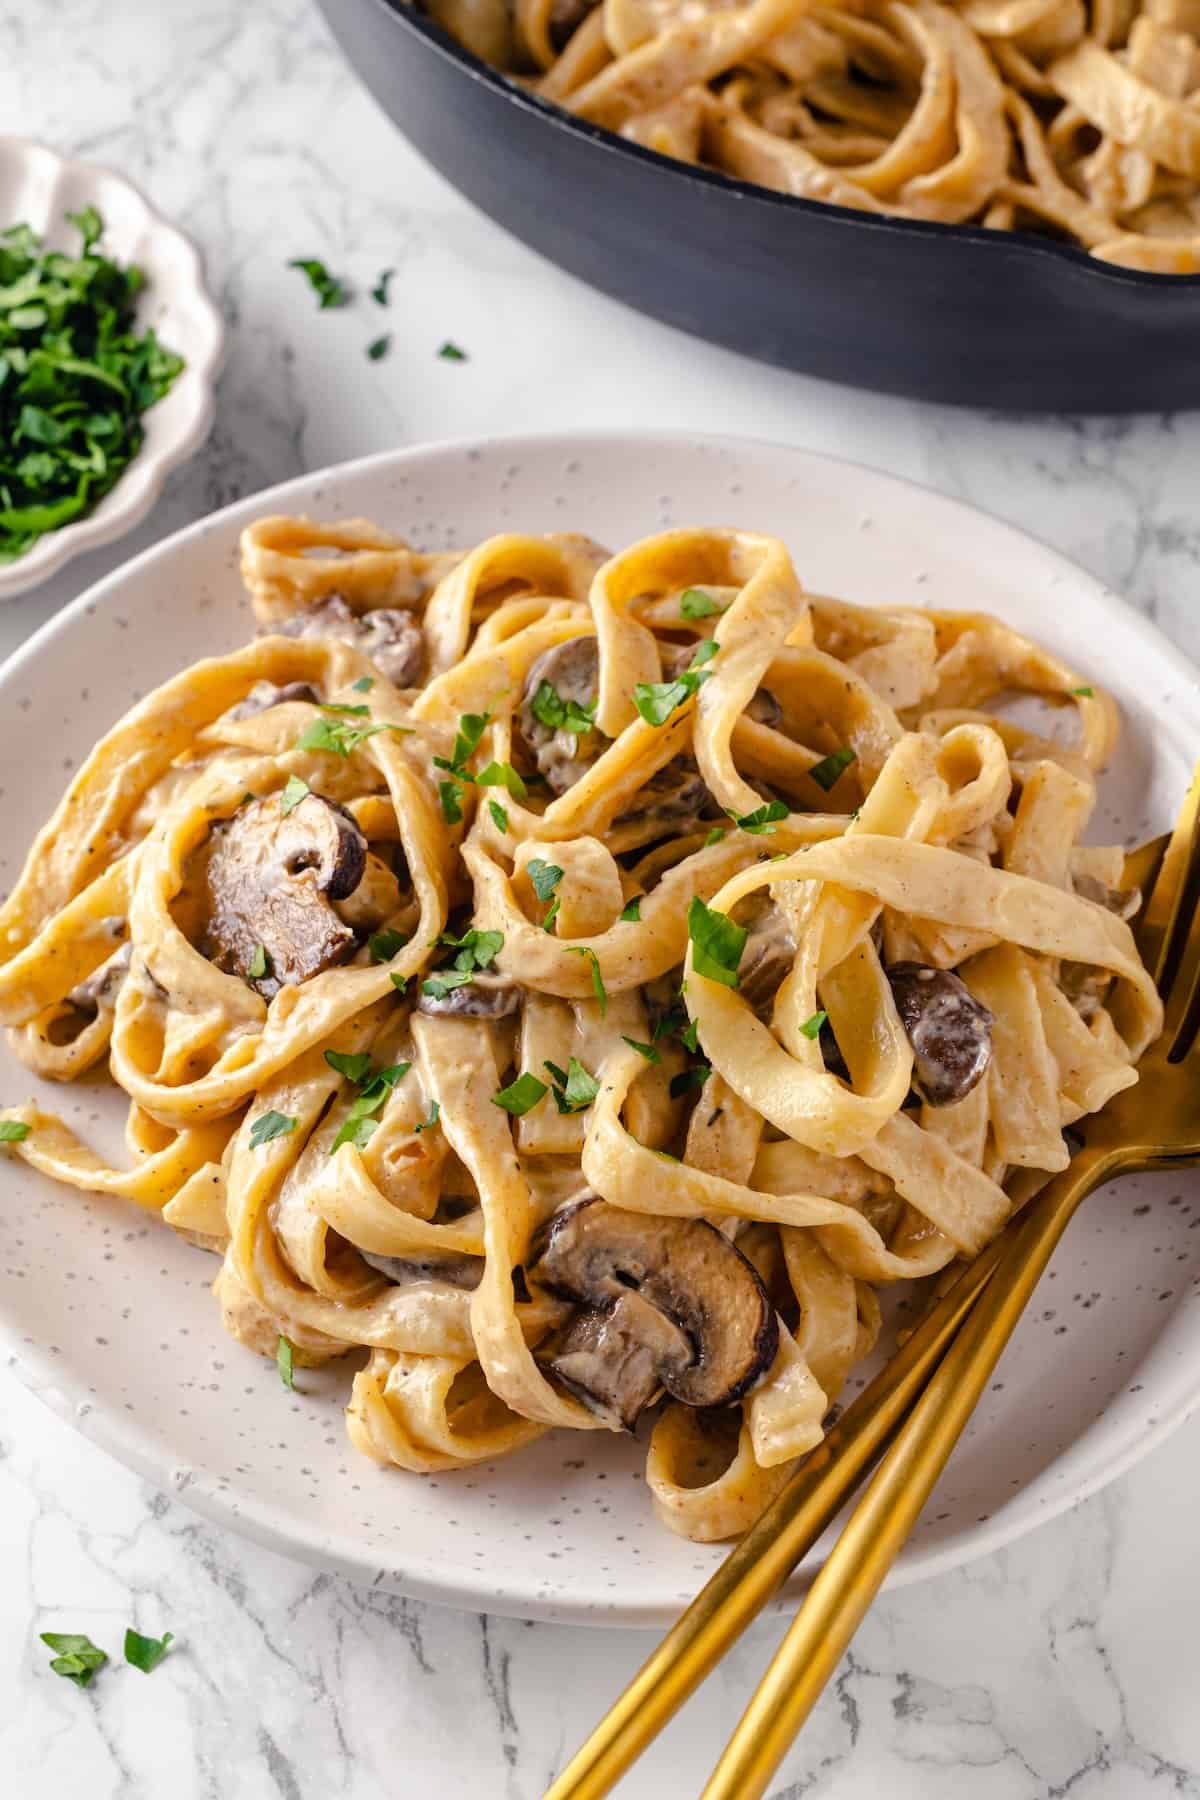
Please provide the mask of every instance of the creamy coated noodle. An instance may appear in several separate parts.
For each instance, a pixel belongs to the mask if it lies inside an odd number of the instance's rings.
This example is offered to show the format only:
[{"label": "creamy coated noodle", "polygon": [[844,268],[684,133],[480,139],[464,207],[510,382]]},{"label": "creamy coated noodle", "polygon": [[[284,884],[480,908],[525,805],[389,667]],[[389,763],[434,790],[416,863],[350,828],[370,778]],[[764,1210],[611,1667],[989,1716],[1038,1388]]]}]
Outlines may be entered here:
[{"label": "creamy coated noodle", "polygon": [[424,0],[425,10],[473,52],[570,111],[649,149],[806,199],[918,220],[1040,230],[1069,238],[1105,261],[1163,274],[1200,273],[1200,0],[968,0],[953,6],[926,0],[575,0]]},{"label": "creamy coated noodle", "polygon": [[[190,667],[134,707],[95,748],[39,837],[0,915],[0,1011],[16,1056],[38,1074],[69,1082],[104,1059],[128,1100],[128,1166],[111,1167],[36,1103],[2,1113],[8,1149],[59,1182],[131,1199],[222,1259],[214,1290],[230,1333],[289,1369],[359,1352],[346,1416],[353,1443],[380,1462],[420,1472],[456,1468],[516,1450],[550,1428],[620,1430],[649,1413],[647,1483],[664,1523],[697,1540],[739,1533],[815,1444],[850,1370],[877,1338],[882,1284],[933,1276],[981,1247],[1068,1156],[1062,1130],[1135,1080],[1135,1062],[1160,1029],[1160,1004],[1131,938],[1120,850],[1080,844],[1118,725],[1112,701],[1054,658],[988,615],[854,605],[805,593],[779,540],[733,529],[670,530],[611,556],[584,537],[497,535],[467,553],[425,555],[371,524],[264,518],[243,534],[243,569],[261,635],[249,646]],[[1070,745],[987,710],[1015,693],[1076,715]]]}]

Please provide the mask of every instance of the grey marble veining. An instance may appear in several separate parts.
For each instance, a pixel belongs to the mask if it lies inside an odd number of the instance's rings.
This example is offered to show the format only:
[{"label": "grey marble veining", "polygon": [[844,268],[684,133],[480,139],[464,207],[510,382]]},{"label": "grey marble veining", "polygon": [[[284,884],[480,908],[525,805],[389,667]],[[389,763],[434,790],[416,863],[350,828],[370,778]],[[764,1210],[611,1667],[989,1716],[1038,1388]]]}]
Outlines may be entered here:
[{"label": "grey marble veining", "polygon": [[[133,537],[77,562],[40,592],[0,608],[0,652],[11,649],[68,598],[136,550],[218,505],[307,468],[427,437],[638,424],[772,436],[888,468],[998,513],[1062,549],[1147,611],[1189,655],[1200,658],[1200,417],[1076,421],[964,414],[834,389],[698,344],[587,292],[490,225],[421,164],[350,79],[305,0],[0,0],[0,126],[121,167],[198,238],[231,330],[214,437]],[[458,1615],[353,1587],[214,1529],[104,1458],[0,1374],[0,1795],[25,1800],[86,1793],[88,1800],[423,1800],[426,1795],[532,1800],[646,1652],[643,1638]],[[1004,1553],[883,1599],[779,1776],[773,1800],[1124,1800],[1200,1794],[1200,1723],[1194,1619],[1200,1584],[1194,1496],[1200,1477],[1200,1421],[1117,1484]],[[620,1790],[633,1800],[696,1795],[778,1634],[775,1627],[745,1641]],[[38,1630],[83,1629],[116,1654],[126,1625],[180,1642],[151,1678],[113,1662],[85,1693],[50,1674]],[[360,290],[355,307],[321,314],[287,259],[320,254]],[[386,315],[365,294],[385,266],[397,269]],[[370,364],[364,346],[383,329],[394,333],[390,357]],[[469,350],[464,365],[436,359],[447,336]]]}]

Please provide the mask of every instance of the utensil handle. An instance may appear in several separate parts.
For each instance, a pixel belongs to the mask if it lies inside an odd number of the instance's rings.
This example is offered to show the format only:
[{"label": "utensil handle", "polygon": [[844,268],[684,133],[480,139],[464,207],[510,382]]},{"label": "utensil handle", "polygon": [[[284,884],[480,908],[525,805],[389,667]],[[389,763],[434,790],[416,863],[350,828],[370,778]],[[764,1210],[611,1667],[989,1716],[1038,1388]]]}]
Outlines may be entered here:
[{"label": "utensil handle", "polygon": [[1002,1236],[970,1264],[885,1367],[847,1409],[823,1441],[720,1566],[546,1793],[543,1800],[600,1800],[656,1736],[785,1581],[865,1475],[916,1398],[1001,1259],[1006,1241]]},{"label": "utensil handle", "polygon": [[1084,1150],[1072,1165],[1049,1183],[1020,1222],[996,1272],[901,1429],[810,1590],[703,1791],[702,1800],[758,1800],[840,1660],[935,1485],[1078,1203],[1113,1170],[1109,1157]]}]

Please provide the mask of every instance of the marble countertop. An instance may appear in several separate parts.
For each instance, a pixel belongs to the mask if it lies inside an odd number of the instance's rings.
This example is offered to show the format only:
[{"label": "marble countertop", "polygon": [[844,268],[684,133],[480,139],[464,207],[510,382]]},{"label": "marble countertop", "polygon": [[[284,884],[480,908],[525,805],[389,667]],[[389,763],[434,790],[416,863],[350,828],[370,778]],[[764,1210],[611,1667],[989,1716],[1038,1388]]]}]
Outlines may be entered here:
[{"label": "marble countertop", "polygon": [[[0,0],[0,124],[125,170],[200,242],[231,332],[214,436],[133,537],[78,562],[40,591],[0,608],[0,653],[7,653],[68,598],[137,549],[217,506],[305,469],[421,439],[554,428],[653,425],[774,437],[888,468],[995,511],[1059,547],[1144,608],[1190,656],[1200,657],[1200,417],[1075,421],[958,413],[832,388],[696,343],[587,292],[477,215],[419,161],[353,82],[307,0],[120,0]],[[461,1615],[354,1588],[209,1527],[84,1443],[0,1372],[0,1789],[14,1800],[215,1800],[383,1800],[384,1796],[532,1800],[647,1651],[645,1638]],[[1200,1597],[1200,1548],[1193,1497],[1200,1479],[1200,1418],[1120,1482],[1007,1551],[881,1600],[772,1790],[774,1800],[1052,1800],[1126,1800],[1200,1793],[1200,1729],[1192,1607]],[[753,1633],[618,1791],[634,1800],[681,1800],[698,1792],[778,1632]],[[180,1641],[154,1679],[115,1665],[85,1693],[50,1674],[37,1631],[76,1628],[117,1650],[126,1624]],[[374,364],[363,353],[385,318],[371,307],[320,313],[287,259],[318,254],[364,289],[394,265],[391,355]],[[436,358],[446,337],[469,351],[464,364]]]}]

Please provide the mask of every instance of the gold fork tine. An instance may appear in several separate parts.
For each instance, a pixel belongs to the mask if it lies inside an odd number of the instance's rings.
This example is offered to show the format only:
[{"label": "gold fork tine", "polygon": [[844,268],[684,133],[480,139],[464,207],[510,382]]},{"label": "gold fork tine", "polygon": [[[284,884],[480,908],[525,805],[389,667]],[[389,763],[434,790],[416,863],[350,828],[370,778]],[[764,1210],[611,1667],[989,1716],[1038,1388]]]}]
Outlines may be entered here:
[{"label": "gold fork tine", "polygon": [[1188,873],[1194,863],[1198,819],[1200,815],[1200,768],[1198,764],[1193,776],[1135,930],[1140,955],[1162,993],[1166,993],[1181,945],[1181,932],[1188,923],[1185,907],[1189,886]]},{"label": "gold fork tine", "polygon": [[[1021,1220],[1002,1262],[895,1439],[801,1607],[704,1790],[702,1800],[757,1800],[826,1684],[925,1505],[1072,1215],[1086,1194],[1124,1166],[1145,1165],[1145,1156],[1102,1130],[1092,1135],[1069,1167],[1051,1181]],[[1142,916],[1138,944],[1155,969],[1179,1042],[1197,1007],[1200,977],[1200,910],[1194,903],[1200,876],[1200,771],[1198,767]],[[1174,1076],[1157,1061],[1163,1085],[1190,1086],[1191,1074]]]}]

